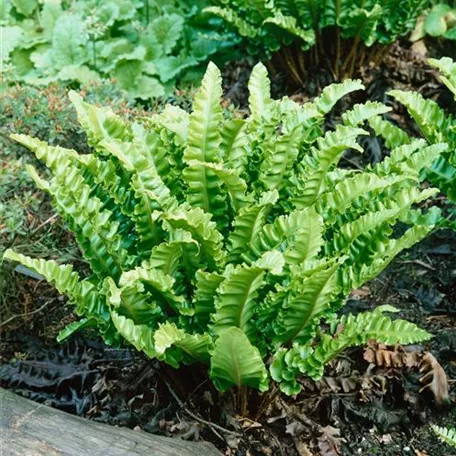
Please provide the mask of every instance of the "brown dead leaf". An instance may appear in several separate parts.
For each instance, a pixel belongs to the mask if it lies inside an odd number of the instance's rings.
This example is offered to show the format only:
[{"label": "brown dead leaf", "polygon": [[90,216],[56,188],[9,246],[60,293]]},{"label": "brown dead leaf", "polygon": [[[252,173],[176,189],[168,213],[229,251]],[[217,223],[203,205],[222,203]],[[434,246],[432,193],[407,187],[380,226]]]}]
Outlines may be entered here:
[{"label": "brown dead leaf", "polygon": [[420,391],[421,392],[427,388],[431,390],[434,396],[436,403],[440,405],[449,401],[448,379],[444,370],[435,357],[431,353],[427,353],[423,356],[419,371],[423,374],[419,381],[424,384]]},{"label": "brown dead leaf", "polygon": [[306,443],[299,441],[295,441],[295,446],[299,456],[314,456],[313,454],[308,447]]},{"label": "brown dead leaf", "polygon": [[429,456],[427,452],[425,450],[421,451],[417,449],[414,450],[416,456]]},{"label": "brown dead leaf", "polygon": [[419,366],[421,361],[421,354],[418,352],[407,351],[401,346],[397,346],[393,349],[387,348],[384,344],[370,343],[368,347],[365,350],[363,356],[366,361],[379,367],[406,367],[410,368]]},{"label": "brown dead leaf", "polygon": [[324,377],[313,384],[320,393],[324,393],[331,392],[336,394],[340,392],[347,393],[354,391],[357,387],[359,382],[359,373],[355,373],[348,377],[343,376],[331,377]]},{"label": "brown dead leaf", "polygon": [[258,422],[245,417],[242,417],[237,420],[241,425],[244,430],[256,428],[260,428],[262,427],[261,423]]},{"label": "brown dead leaf", "polygon": [[297,421],[293,421],[286,425],[285,432],[293,437],[296,437],[300,435],[307,429],[301,422]]},{"label": "brown dead leaf", "polygon": [[425,44],[424,40],[419,40],[412,44],[411,49],[414,53],[424,56],[425,56],[428,54],[428,50]]},{"label": "brown dead leaf", "polygon": [[321,455],[322,456],[340,456],[340,444],[346,440],[340,437],[340,430],[329,425],[321,428],[322,434],[318,439],[318,445]]},{"label": "brown dead leaf", "polygon": [[350,297],[353,299],[357,299],[357,300],[365,298],[370,296],[371,295],[371,291],[369,287],[368,286],[364,286],[351,292]]}]

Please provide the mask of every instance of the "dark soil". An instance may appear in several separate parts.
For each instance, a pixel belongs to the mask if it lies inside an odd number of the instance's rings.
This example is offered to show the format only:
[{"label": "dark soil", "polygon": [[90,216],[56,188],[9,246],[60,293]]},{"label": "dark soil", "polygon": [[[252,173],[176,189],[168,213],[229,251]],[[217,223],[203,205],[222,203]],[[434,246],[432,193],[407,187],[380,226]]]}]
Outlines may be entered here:
[{"label": "dark soil", "polygon": [[[404,366],[387,367],[369,357],[369,353],[379,353],[386,349],[395,358],[405,356],[402,347],[372,347],[356,349],[344,354],[328,367],[324,378],[318,383],[303,379],[303,391],[296,398],[287,398],[274,393],[262,398],[252,392],[247,419],[236,414],[237,395],[232,392],[221,395],[210,385],[204,366],[185,367],[177,371],[152,361],[129,349],[114,349],[104,346],[95,335],[88,332],[62,345],[54,343],[55,334],[74,318],[64,299],[57,297],[50,287],[25,275],[14,297],[21,311],[14,319],[1,323],[1,352],[0,385],[34,400],[95,420],[190,440],[210,440],[227,455],[254,455],[327,456],[367,454],[389,456],[413,455],[420,456],[456,456],[456,451],[438,441],[428,426],[432,423],[450,426],[456,424],[455,392],[453,387],[456,380],[456,233],[441,229],[400,257],[379,277],[352,294],[344,311],[356,312],[389,303],[400,310],[399,316],[414,322],[436,336],[427,344],[406,349],[413,360],[431,352],[445,373],[450,387],[449,397],[443,397],[428,385],[422,363],[406,362]],[[391,87],[412,88],[445,104],[448,95],[422,57],[412,54],[410,50],[396,47],[380,71],[365,75],[368,98],[385,101],[385,92]],[[246,99],[245,90],[250,64],[227,68],[227,97],[237,104]],[[368,161],[378,161],[383,153],[382,145],[373,143]],[[283,94],[284,82],[278,75],[273,84],[274,95]],[[397,121],[413,132],[412,123],[399,110]],[[346,165],[365,165],[364,159],[348,155]],[[295,99],[305,102],[313,90],[294,94]],[[432,379],[442,380],[442,372],[434,369]]]}]

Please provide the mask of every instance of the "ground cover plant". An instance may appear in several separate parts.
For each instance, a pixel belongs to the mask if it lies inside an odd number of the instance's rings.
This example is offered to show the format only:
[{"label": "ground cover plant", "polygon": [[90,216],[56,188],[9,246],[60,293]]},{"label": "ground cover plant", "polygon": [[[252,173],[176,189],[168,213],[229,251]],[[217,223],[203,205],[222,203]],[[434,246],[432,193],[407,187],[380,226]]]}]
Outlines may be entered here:
[{"label": "ground cover plant", "polygon": [[325,365],[347,347],[363,344],[372,339],[389,344],[427,340],[431,335],[406,321],[389,317],[396,309],[387,305],[356,315],[337,315],[349,293],[380,273],[398,253],[425,237],[441,217],[437,208],[426,211],[412,207],[438,193],[436,188],[419,189],[419,174],[448,148],[443,142],[427,146],[421,139],[393,149],[387,159],[362,171],[341,169],[337,165],[345,149],[363,151],[356,138],[367,134],[362,124],[390,109],[372,101],[345,112],[334,130],[323,131],[325,116],[346,93],[364,88],[358,80],[328,86],[314,102],[300,105],[289,99],[272,100],[265,66],[257,64],[250,79],[250,116],[244,119],[224,115],[220,102],[222,93],[219,69],[210,63],[190,114],[174,106],[130,125],[110,111],[89,105],[74,92],[70,95],[94,152],[85,155],[23,135],[13,135],[15,140],[31,149],[53,173],[53,179],[46,180],[32,167],[27,168],[38,186],[50,194],[57,210],[73,232],[94,274],[82,279],[71,265],[30,258],[9,250],[4,257],[19,262],[49,280],[74,303],[81,318],[59,334],[60,341],[83,327],[97,327],[107,344],[118,344],[123,338],[145,354],[174,366],[199,361],[208,364],[211,378],[221,392],[233,386],[267,390],[271,376],[286,394],[296,394],[302,388],[298,380],[304,375],[316,379],[322,376]]},{"label": "ground cover plant", "polygon": [[213,22],[202,21],[197,17],[204,2],[194,2],[158,0],[105,0],[63,1],[45,0],[17,1],[5,0],[0,11],[0,23],[3,42],[1,59],[3,63],[3,83],[10,81],[44,85],[57,81],[76,82],[84,84],[100,78],[113,78],[129,97],[147,100],[170,94],[178,79],[200,80],[198,66],[221,50],[229,48],[233,44],[232,37],[217,32]]},{"label": "ground cover plant", "polygon": [[[90,151],[85,133],[77,120],[76,110],[68,101],[68,90],[63,84],[54,83],[44,88],[22,85],[9,86],[0,94],[0,257],[7,248],[13,247],[22,253],[48,258],[58,258],[81,264],[81,256],[75,243],[61,220],[56,214],[44,192],[36,188],[33,181],[25,170],[24,165],[29,164],[36,166],[47,176],[45,167],[21,145],[10,139],[9,135],[13,133],[23,133],[36,137],[53,145],[58,144],[67,147],[73,147],[86,154]],[[12,264],[8,262],[0,262],[0,310],[3,323],[10,321],[13,327],[23,325],[25,321],[17,316],[29,312],[30,296],[27,292],[27,280],[30,276],[14,274]],[[106,81],[87,85],[82,93],[86,100],[97,105],[109,106],[114,111],[128,119],[145,114],[143,110],[134,106],[132,102],[123,98],[123,92],[116,86]],[[56,297],[49,287],[49,296]],[[40,288],[38,294],[42,295],[44,289]]]},{"label": "ground cover plant", "polygon": [[206,12],[223,18],[246,42],[250,52],[263,58],[272,56],[274,68],[287,74],[300,87],[312,73],[314,68],[328,66],[336,78],[352,77],[363,64],[371,62],[378,64],[390,45],[400,38],[406,36],[415,26],[418,16],[432,3],[427,0],[409,0],[402,2],[400,9],[394,1],[375,0],[363,1],[337,0],[326,1],[304,0],[259,1],[237,0],[212,0],[213,6],[206,8]]}]

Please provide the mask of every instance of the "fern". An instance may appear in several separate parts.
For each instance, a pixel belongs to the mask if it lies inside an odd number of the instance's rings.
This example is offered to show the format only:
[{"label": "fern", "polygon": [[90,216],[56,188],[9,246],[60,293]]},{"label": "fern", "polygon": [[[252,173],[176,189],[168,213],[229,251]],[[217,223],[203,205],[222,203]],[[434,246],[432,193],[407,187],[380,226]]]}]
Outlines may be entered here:
[{"label": "fern", "polygon": [[391,0],[383,1],[355,2],[347,0],[281,0],[272,2],[240,0],[210,0],[213,5],[203,10],[208,14],[221,18],[230,30],[234,30],[245,42],[249,51],[267,59],[281,70],[287,72],[295,84],[302,85],[312,73],[315,67],[320,67],[325,60],[334,62],[331,69],[337,77],[351,77],[363,64],[380,58],[386,47],[411,31],[414,27],[420,14],[431,4],[431,0],[408,0],[402,3],[400,8]]},{"label": "fern", "polygon": [[[422,176],[440,188],[452,201],[456,203],[456,117],[451,113],[446,113],[435,101],[425,99],[417,93],[394,90],[389,94],[403,104],[416,123],[424,137],[431,143],[445,142],[449,146],[448,151],[435,159],[424,171]],[[442,73],[441,79],[453,93],[456,104],[456,64],[449,58],[445,57],[440,60],[431,59],[429,63],[439,69]],[[377,132],[391,141],[391,126],[385,127],[389,130],[387,132],[384,126],[383,131],[378,120],[377,127],[372,125]]]},{"label": "fern", "polygon": [[[362,150],[357,138],[367,133],[357,125],[376,120],[388,108],[375,102],[356,106],[342,117],[342,123],[320,136],[326,115],[342,96],[363,86],[356,80],[327,87],[316,101],[301,106],[288,99],[272,100],[266,69],[260,63],[254,70],[249,84],[251,115],[242,120],[222,116],[220,71],[210,63],[190,115],[172,107],[130,125],[108,111],[88,105],[74,93],[70,95],[94,152],[83,155],[21,135],[12,137],[29,148],[49,169],[53,177],[45,182],[34,169],[28,168],[37,185],[50,193],[57,210],[73,232],[94,274],[81,278],[71,266],[29,258],[7,250],[5,258],[22,263],[54,284],[59,292],[67,295],[81,318],[59,334],[59,341],[86,327],[97,328],[108,344],[118,344],[122,339],[150,357],[177,367],[183,363],[205,362],[218,389],[246,385],[266,391],[271,376],[287,394],[299,391],[299,376],[321,377],[325,365],[346,348],[375,339],[384,343],[412,343],[430,338],[430,334],[405,321],[388,317],[389,307],[353,316],[336,317],[350,291],[379,274],[403,249],[410,247],[429,233],[440,216],[435,210],[410,212],[413,205],[432,197],[437,189],[418,189],[420,171],[445,151],[445,144],[426,146],[425,141],[407,141],[395,129],[389,140],[395,146],[387,160],[357,173],[340,170],[337,163],[346,149]],[[393,235],[393,225],[403,224],[402,236]]]},{"label": "fern", "polygon": [[434,432],[441,441],[448,444],[449,445],[456,448],[456,429],[452,428],[450,428],[440,427],[435,425],[431,425],[431,427]]}]

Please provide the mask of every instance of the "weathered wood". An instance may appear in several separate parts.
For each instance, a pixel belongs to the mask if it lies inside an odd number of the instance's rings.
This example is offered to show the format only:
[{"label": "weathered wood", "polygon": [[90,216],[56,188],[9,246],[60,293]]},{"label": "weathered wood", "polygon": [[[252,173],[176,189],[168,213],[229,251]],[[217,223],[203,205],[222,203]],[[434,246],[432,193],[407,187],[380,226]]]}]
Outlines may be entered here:
[{"label": "weathered wood", "polygon": [[7,456],[130,456],[144,455],[151,456],[221,456],[220,452],[212,445],[208,443],[196,443],[149,434],[145,432],[111,426],[75,416],[26,399],[4,389],[0,389],[0,455]]}]

